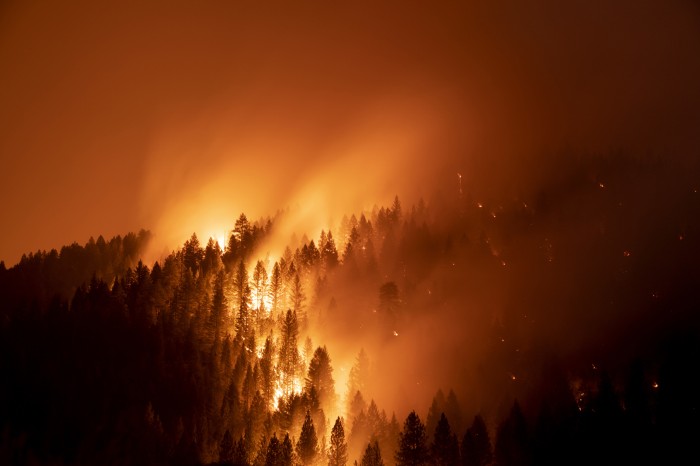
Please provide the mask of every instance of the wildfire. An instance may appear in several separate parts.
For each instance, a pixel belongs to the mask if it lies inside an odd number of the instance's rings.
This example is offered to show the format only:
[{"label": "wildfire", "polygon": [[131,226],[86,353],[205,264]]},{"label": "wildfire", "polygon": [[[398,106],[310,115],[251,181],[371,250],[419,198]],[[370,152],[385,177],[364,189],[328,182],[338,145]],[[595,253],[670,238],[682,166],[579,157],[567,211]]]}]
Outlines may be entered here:
[{"label": "wildfire", "polygon": [[215,238],[218,244],[222,251],[225,250],[226,244],[226,239],[224,233],[217,235],[216,238]]},{"label": "wildfire", "polygon": [[281,373],[276,382],[276,385],[272,402],[272,406],[275,410],[279,408],[279,403],[282,398],[294,394],[301,394],[303,388],[302,379],[299,377],[295,377],[292,379],[291,390],[289,393],[285,392],[285,389],[282,384],[282,375]]}]

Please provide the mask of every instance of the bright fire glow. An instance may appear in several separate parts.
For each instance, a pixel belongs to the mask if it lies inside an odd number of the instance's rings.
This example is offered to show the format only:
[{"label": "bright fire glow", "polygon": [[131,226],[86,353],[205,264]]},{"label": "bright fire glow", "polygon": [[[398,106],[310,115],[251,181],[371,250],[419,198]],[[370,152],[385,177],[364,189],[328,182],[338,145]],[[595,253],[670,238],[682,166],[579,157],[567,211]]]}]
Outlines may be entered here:
[{"label": "bright fire glow", "polygon": [[218,244],[222,251],[225,249],[226,245],[226,239],[224,233],[217,235],[216,238],[215,238]]},{"label": "bright fire glow", "polygon": [[273,397],[272,406],[275,410],[279,408],[279,403],[282,398],[289,395],[294,394],[301,394],[303,389],[302,380],[300,377],[294,377],[292,383],[292,388],[290,392],[286,393],[282,384],[282,375],[281,373],[276,382],[276,386]]}]

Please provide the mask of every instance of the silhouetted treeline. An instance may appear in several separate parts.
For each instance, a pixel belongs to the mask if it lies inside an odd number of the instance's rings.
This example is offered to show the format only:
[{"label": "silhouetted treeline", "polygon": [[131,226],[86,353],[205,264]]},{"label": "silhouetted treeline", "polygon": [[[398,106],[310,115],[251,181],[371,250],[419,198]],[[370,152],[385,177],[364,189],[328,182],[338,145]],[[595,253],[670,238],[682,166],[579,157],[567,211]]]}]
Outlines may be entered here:
[{"label": "silhouetted treeline", "polygon": [[0,295],[5,309],[15,308],[19,305],[27,306],[46,307],[49,301],[56,297],[62,300],[69,300],[77,287],[88,282],[93,276],[110,283],[117,277],[124,276],[128,269],[134,267],[141,256],[151,237],[149,232],[142,230],[138,234],[130,233],[122,237],[118,235],[107,241],[100,235],[95,241],[92,237],[83,247],[76,243],[62,247],[60,251],[53,249],[49,252],[43,251],[23,255],[19,263],[7,271],[4,262],[0,267],[1,278],[0,283]]}]

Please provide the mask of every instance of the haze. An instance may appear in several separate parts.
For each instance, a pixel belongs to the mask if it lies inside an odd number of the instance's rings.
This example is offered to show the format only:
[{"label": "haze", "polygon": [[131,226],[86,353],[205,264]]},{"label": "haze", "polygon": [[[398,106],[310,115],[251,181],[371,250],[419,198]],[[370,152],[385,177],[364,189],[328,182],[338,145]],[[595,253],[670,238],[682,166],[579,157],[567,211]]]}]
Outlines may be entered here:
[{"label": "haze", "polygon": [[205,237],[223,234],[242,210],[254,219],[288,207],[304,214],[299,221],[312,234],[343,214],[390,202],[395,194],[411,202],[453,182],[458,171],[470,193],[504,196],[531,191],[567,167],[557,156],[564,147],[585,154],[628,148],[663,157],[696,158],[700,102],[700,13],[696,2],[536,2],[520,6],[506,2],[463,2],[429,7],[411,3],[339,5],[210,3],[168,2],[163,4],[70,2],[58,4],[4,3],[0,12],[0,150],[2,164],[0,257],[10,266],[24,253],[143,228],[153,230],[159,249],[172,250],[195,230]]}]

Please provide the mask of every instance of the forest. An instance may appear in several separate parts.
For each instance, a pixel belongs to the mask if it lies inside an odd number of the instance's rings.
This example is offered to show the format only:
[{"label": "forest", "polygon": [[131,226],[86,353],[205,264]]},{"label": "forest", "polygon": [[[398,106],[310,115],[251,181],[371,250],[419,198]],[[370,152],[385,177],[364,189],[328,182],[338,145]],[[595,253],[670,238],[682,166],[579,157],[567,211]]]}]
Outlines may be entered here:
[{"label": "forest", "polygon": [[388,205],[345,215],[322,231],[281,235],[279,225],[295,213],[290,208],[253,221],[244,214],[232,219],[224,243],[193,235],[179,247],[149,264],[144,258],[150,243],[159,241],[146,231],[26,254],[16,265],[0,265],[0,463],[18,465],[327,465],[435,465],[664,464],[700,461],[696,443],[700,436],[700,339],[698,313],[700,188],[661,161],[609,155],[586,159],[537,192],[498,199],[476,197],[455,175],[428,199],[404,204],[398,196]]}]

